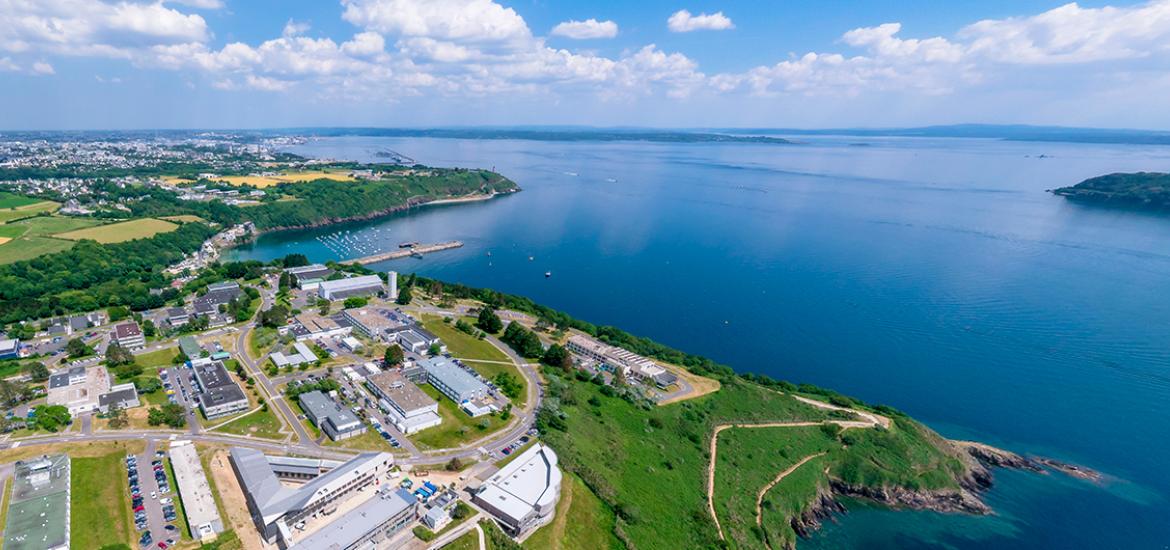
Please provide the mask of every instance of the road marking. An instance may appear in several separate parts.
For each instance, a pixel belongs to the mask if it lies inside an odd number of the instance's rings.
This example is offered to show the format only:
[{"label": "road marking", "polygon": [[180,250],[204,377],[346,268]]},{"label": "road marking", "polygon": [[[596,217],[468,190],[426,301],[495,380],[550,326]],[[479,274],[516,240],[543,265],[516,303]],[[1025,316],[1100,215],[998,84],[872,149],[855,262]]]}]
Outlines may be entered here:
[{"label": "road marking", "polygon": [[13,449],[14,449],[20,446],[21,444],[22,443],[18,441],[18,442],[13,443],[10,448]]}]

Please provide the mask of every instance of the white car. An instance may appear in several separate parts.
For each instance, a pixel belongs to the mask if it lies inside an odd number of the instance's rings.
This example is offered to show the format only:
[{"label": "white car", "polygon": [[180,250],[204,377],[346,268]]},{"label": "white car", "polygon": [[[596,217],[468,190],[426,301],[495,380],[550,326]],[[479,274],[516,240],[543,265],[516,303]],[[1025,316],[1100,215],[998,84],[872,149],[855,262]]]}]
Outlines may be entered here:
[{"label": "white car", "polygon": [[150,496],[152,499],[156,499],[157,497],[157,493],[154,491],[152,491],[150,495]]},{"label": "white car", "polygon": [[161,498],[159,502],[164,505],[169,504],[173,502],[173,499],[169,497],[165,498]]}]

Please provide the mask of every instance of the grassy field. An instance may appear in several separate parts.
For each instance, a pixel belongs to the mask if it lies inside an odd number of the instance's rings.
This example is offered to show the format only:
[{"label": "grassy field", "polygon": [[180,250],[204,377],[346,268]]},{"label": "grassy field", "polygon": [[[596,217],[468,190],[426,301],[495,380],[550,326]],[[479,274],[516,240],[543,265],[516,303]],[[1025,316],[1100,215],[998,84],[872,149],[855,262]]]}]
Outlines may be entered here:
[{"label": "grassy field", "polygon": [[278,340],[278,334],[277,329],[257,326],[250,333],[248,337],[248,352],[251,357],[256,358],[262,357]]},{"label": "grassy field", "polygon": [[[127,454],[139,454],[145,451],[145,441],[141,440],[132,441],[89,441],[22,446],[18,448],[0,451],[0,463],[6,463],[51,454],[68,453],[72,458],[87,457],[100,457],[111,453],[120,454],[124,457]],[[119,475],[125,475],[123,470]]]},{"label": "grassy field", "polygon": [[102,221],[86,218],[75,218],[52,216],[37,216],[0,225],[0,263],[7,263],[34,258],[41,255],[66,250],[74,245],[73,241],[52,237],[58,233],[82,229],[100,225]]},{"label": "grassy field", "polygon": [[187,214],[185,215],[163,216],[158,218],[164,220],[178,222],[205,222],[204,218],[194,215]]},{"label": "grassy field", "polygon": [[20,206],[0,208],[0,223],[6,223],[10,221],[36,215],[42,212],[52,212],[58,209],[61,204],[50,201],[40,201],[33,198],[34,202],[21,205]]},{"label": "grassy field", "polygon": [[[487,341],[478,339],[454,328],[454,323],[444,323],[440,317],[424,315],[422,321],[425,328],[432,332],[446,343],[452,356],[466,361],[467,365],[486,378],[491,379],[500,373],[507,372],[516,377],[522,388],[520,395],[514,403],[518,406],[524,406],[527,398],[527,380],[506,354]],[[474,319],[466,318],[469,323],[474,323]]]},{"label": "grassy field", "polygon": [[322,171],[308,171],[286,172],[279,175],[267,176],[252,175],[244,176],[225,176],[219,177],[215,181],[232,185],[249,185],[259,188],[271,187],[282,183],[303,182],[319,179],[328,179],[338,181],[356,181],[356,179],[348,175],[349,170],[324,170]]},{"label": "grassy field", "polygon": [[3,264],[32,259],[39,256],[67,250],[74,246],[74,242],[60,239],[41,237],[30,237],[24,236],[0,244],[0,264]]},{"label": "grassy field", "polygon": [[[429,384],[424,384],[419,387],[438,402],[438,411],[443,420],[441,424],[409,436],[420,449],[444,449],[458,446],[480,438],[501,429],[506,423],[495,416],[487,415],[474,419],[458,408],[456,404]],[[487,421],[487,429],[480,429],[479,423]]]},{"label": "grassy field", "polygon": [[50,236],[65,232],[102,225],[102,220],[90,218],[81,218],[54,216],[39,216],[9,223],[6,227],[24,228],[26,236]]},{"label": "grassy field", "polygon": [[147,238],[157,234],[172,231],[178,227],[176,223],[150,218],[139,219],[77,230],[58,234],[57,237],[72,240],[91,239],[101,243],[117,243],[142,238]]},{"label": "grassy field", "polygon": [[532,550],[595,550],[610,549],[617,550],[625,548],[613,533],[615,522],[615,515],[577,476],[570,474],[564,477],[560,499],[557,504],[555,518],[551,523],[540,528],[524,542],[523,547]]},{"label": "grassy field", "polygon": [[267,411],[257,411],[238,418],[225,425],[221,426],[213,431],[260,438],[278,440],[283,439],[284,435],[280,431],[282,424],[271,409]]},{"label": "grassy field", "polygon": [[143,367],[147,373],[157,377],[157,372],[150,372],[161,368],[175,366],[174,360],[177,356],[179,352],[178,348],[165,348],[158,350],[142,354],[135,356],[135,362]]},{"label": "grassy field", "polygon": [[72,458],[71,475],[70,540],[72,548],[98,548],[107,544],[135,542],[128,490],[125,482],[124,453],[114,452],[103,456]]},{"label": "grassy field", "polygon": [[[796,428],[772,428],[731,428],[720,433],[715,485],[716,512],[732,547],[741,548],[757,548],[763,544],[763,532],[756,529],[756,494],[780,473],[808,456],[840,449],[842,444],[834,437],[830,437],[818,427]],[[806,462],[781,482],[785,483],[783,491],[807,496],[802,502],[808,502],[816,493],[817,486],[824,478]],[[795,535],[790,526],[786,529],[770,523],[777,531],[767,531],[768,543],[777,548],[789,542],[795,542]],[[805,473],[802,469],[810,469],[813,475],[794,476],[798,473]],[[779,492],[774,487],[771,492],[774,498]],[[774,523],[787,525],[786,520]]]},{"label": "grassy field", "polygon": [[[734,378],[723,379],[720,391],[696,399],[648,410],[616,397],[605,397],[593,383],[565,380],[549,372],[548,398],[563,410],[568,431],[545,429],[541,438],[557,451],[563,469],[577,475],[616,516],[615,533],[621,531],[637,548],[719,547],[720,543],[705,498],[709,438],[716,425],[735,422],[750,423],[826,420],[829,414],[786,395]],[[836,444],[817,427],[810,431],[731,428],[722,434],[716,473],[720,517],[731,515],[743,530],[754,526],[754,509],[755,495],[783,469],[799,460],[802,452],[833,447],[825,461],[794,473],[813,472],[813,479],[786,478],[785,485],[798,485],[791,494],[807,497],[828,475],[847,483],[870,487],[895,486],[944,489],[955,486],[955,474],[963,470],[960,462],[935,439],[936,435],[906,417],[896,416],[892,430],[848,429],[839,436],[844,445]],[[729,534],[733,547],[763,547],[757,534],[737,531]],[[767,496],[772,512],[784,512],[785,499],[774,489]],[[781,537],[780,519],[765,514],[777,537]],[[806,501],[787,510],[802,509]],[[743,492],[733,499],[730,490]]]},{"label": "grassy field", "polygon": [[42,202],[40,199],[32,198],[5,192],[0,192],[0,209],[10,209],[22,207]]}]

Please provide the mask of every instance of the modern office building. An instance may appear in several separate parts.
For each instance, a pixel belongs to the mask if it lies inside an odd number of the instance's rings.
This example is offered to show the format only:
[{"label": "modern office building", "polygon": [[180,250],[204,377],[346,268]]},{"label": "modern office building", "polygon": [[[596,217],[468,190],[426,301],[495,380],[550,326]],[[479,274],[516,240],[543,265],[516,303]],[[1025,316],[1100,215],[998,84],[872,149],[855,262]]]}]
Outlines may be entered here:
[{"label": "modern office building", "polygon": [[319,284],[324,281],[335,272],[333,270],[321,264],[313,264],[309,265],[284,269],[284,271],[295,278],[295,286],[300,289],[307,290],[316,290]]},{"label": "modern office building", "polygon": [[228,304],[244,293],[237,282],[231,281],[225,281],[208,285],[208,290],[204,295],[194,298],[193,307],[195,315],[208,317],[210,325],[216,325],[226,323],[226,319],[219,313],[219,306]]},{"label": "modern office building", "polygon": [[486,397],[489,392],[487,386],[477,378],[463,369],[447,358],[439,356],[420,361],[420,365],[427,373],[427,382],[458,404],[463,402]]},{"label": "modern office building", "polygon": [[423,353],[433,345],[439,345],[441,352],[446,352],[446,347],[438,337],[417,324],[412,324],[407,326],[392,330],[388,332],[389,337],[395,341],[406,350],[416,353]]},{"label": "modern office building", "polygon": [[662,387],[666,387],[677,382],[677,376],[652,360],[621,348],[609,345],[580,334],[574,334],[569,337],[566,347],[570,352],[590,361],[606,366],[614,370],[621,370],[622,374],[641,381],[652,382]]},{"label": "modern office building", "polygon": [[[250,514],[262,538],[269,543],[277,543],[286,548],[295,544],[293,527],[317,514],[327,515],[335,512],[339,506],[363,489],[375,488],[383,481],[393,464],[393,457],[388,453],[364,453],[317,476],[298,486],[283,484],[279,473],[260,451],[236,446],[229,451],[231,464],[245,496]],[[298,468],[300,477],[290,479],[304,481],[312,468]]]},{"label": "modern office building", "polygon": [[127,349],[133,349],[145,346],[145,338],[139,325],[135,322],[131,321],[115,325],[114,332],[111,337],[114,342]]},{"label": "modern office building", "polygon": [[7,523],[4,533],[3,550],[66,550],[70,548],[71,461],[68,455],[55,455],[14,462],[14,479],[8,500]]},{"label": "modern office building", "polygon": [[399,431],[409,435],[440,424],[442,419],[438,412],[438,403],[406,378],[402,373],[390,371],[372,375],[367,378],[369,388],[379,399],[379,403],[387,413],[387,419],[391,421]]},{"label": "modern office building", "polygon": [[547,522],[552,519],[560,492],[562,478],[555,451],[541,443],[537,443],[503,467],[475,491],[473,501],[493,516],[505,531],[514,536],[519,535]]},{"label": "modern office building", "polygon": [[307,418],[334,441],[345,439],[359,435],[366,431],[366,425],[350,411],[340,406],[329,396],[319,391],[305,392],[299,395],[298,401]]},{"label": "modern office building", "polygon": [[170,447],[170,458],[190,532],[195,539],[204,542],[209,541],[225,530],[216,505],[210,486],[194,444],[187,440],[173,442]]},{"label": "modern office building", "polygon": [[389,547],[383,546],[400,530],[414,522],[417,516],[418,502],[410,492],[387,484],[380,488],[375,497],[369,499],[355,508],[294,543],[288,550],[371,550]]},{"label": "modern office building", "polygon": [[178,327],[186,325],[189,321],[189,314],[186,309],[179,307],[174,307],[166,309],[167,323],[173,327]]},{"label": "modern office building", "polygon": [[73,416],[99,409],[101,396],[110,392],[110,378],[105,367],[97,366],[87,368],[78,366],[50,376],[48,385],[47,400],[48,405],[61,405],[66,407]]},{"label": "modern office building", "polygon": [[246,395],[240,387],[231,377],[223,363],[219,361],[211,361],[206,363],[193,366],[197,388],[199,405],[206,418],[210,419],[232,414],[249,409],[249,403]]},{"label": "modern office building", "polygon": [[321,282],[317,288],[319,297],[328,300],[337,300],[355,296],[365,296],[378,294],[385,291],[385,287],[380,277],[376,275],[366,275]]},{"label": "modern office building", "polygon": [[353,329],[352,325],[342,316],[322,316],[315,312],[304,312],[294,317],[293,323],[279,329],[293,335],[296,340],[301,341],[309,339],[314,340],[333,337],[343,337],[349,335]]}]

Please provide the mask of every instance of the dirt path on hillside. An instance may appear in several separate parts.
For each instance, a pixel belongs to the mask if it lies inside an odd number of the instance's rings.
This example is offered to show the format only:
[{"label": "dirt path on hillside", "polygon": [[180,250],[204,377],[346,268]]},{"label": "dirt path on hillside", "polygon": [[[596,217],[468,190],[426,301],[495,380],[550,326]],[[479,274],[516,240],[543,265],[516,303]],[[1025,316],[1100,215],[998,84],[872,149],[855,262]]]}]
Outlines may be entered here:
[{"label": "dirt path on hillside", "polygon": [[[855,428],[872,428],[879,426],[888,429],[891,424],[890,418],[854,409],[836,406],[809,398],[788,394],[781,395],[788,395],[801,402],[820,409],[845,411],[856,415],[862,420],[828,420],[823,422],[815,421],[777,422],[753,424],[732,423],[715,426],[709,443],[710,461],[707,470],[707,498],[709,511],[717,529],[720,540],[726,540],[714,504],[714,490],[719,433],[728,428],[810,427],[825,424],[836,424],[844,429]],[[764,491],[765,491],[801,464],[819,455],[811,455],[779,475]],[[759,521],[759,507],[763,492],[760,492],[761,497],[757,499],[757,521]]]}]

